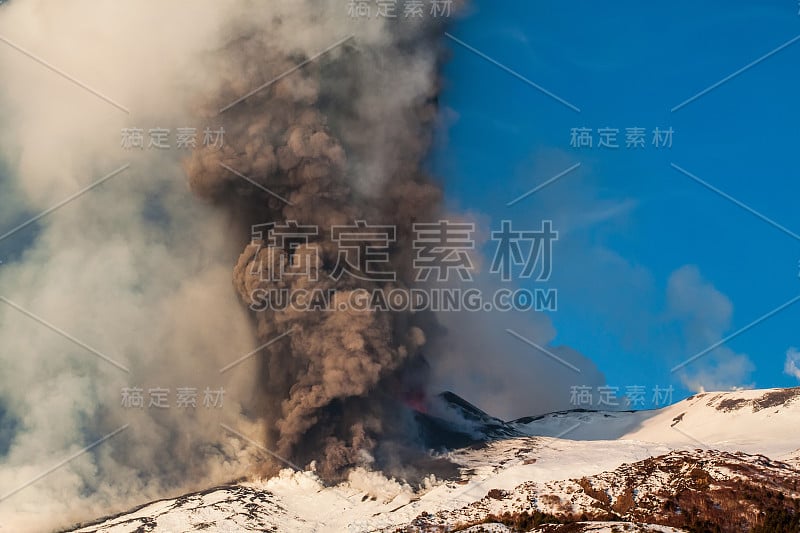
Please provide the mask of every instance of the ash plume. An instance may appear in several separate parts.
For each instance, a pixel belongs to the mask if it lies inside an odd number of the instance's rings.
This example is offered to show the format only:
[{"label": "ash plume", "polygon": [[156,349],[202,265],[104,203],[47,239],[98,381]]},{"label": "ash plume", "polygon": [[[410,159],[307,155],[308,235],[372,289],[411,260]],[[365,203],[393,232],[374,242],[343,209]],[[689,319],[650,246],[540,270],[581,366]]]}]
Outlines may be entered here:
[{"label": "ash plume", "polygon": [[[400,1],[398,19],[350,18],[346,2],[310,0],[231,1],[189,0],[106,3],[93,0],[13,0],[0,5],[0,35],[81,83],[75,84],[10,46],[0,46],[0,70],[7,74],[0,89],[0,222],[4,231],[59,204],[63,206],[0,243],[0,295],[130,369],[126,373],[8,305],[0,306],[0,477],[2,526],[21,532],[50,530],[126,509],[149,500],[177,495],[252,475],[252,464],[263,464],[265,454],[251,443],[222,431],[223,423],[304,467],[315,460],[322,476],[336,480],[353,464],[402,472],[407,439],[414,437],[413,416],[403,403],[417,404],[430,375],[448,387],[500,403],[539,402],[521,368],[530,366],[523,353],[510,364],[485,358],[486,334],[450,314],[448,328],[474,331],[447,340],[432,317],[422,314],[249,312],[254,289],[276,286],[332,288],[340,299],[365,288],[411,285],[411,223],[439,219],[441,191],[421,167],[435,122],[442,19],[403,19]],[[389,255],[397,281],[379,283],[327,276],[337,261],[329,229],[359,220],[398,227]],[[250,240],[252,225],[288,220],[319,226],[314,267],[320,280],[268,282],[269,246]],[[122,128],[184,128],[225,128],[223,149],[122,150],[119,135]],[[119,397],[122,388],[186,388],[225,387],[225,404],[217,409],[187,409],[123,408]],[[284,333],[280,340],[221,375],[220,369]],[[555,336],[545,316],[537,341],[545,345]],[[126,113],[84,88],[88,87],[125,106]],[[126,164],[125,171],[98,185],[97,179]],[[498,395],[510,387],[507,373],[516,375],[513,395]],[[493,369],[492,380],[481,379],[487,365]],[[219,112],[264,84],[264,89]],[[343,44],[304,64],[340,40]]]},{"label": "ash plume", "polygon": [[[309,59],[306,54],[261,28],[237,35],[215,60],[225,69],[216,94],[201,104],[200,116],[219,116],[227,137],[223,148],[198,151],[184,164],[193,192],[227,211],[240,227],[244,249],[233,270],[233,283],[244,305],[256,305],[256,293],[270,289],[319,290],[333,294],[333,307],[346,303],[355,290],[406,288],[413,284],[411,245],[413,222],[437,220],[442,192],[422,168],[434,125],[443,19],[427,18],[390,20],[375,37],[348,39],[329,54],[282,78],[282,74]],[[281,310],[267,309],[254,313],[259,345],[281,338],[260,351],[253,414],[265,422],[267,444],[279,455],[305,466],[313,461],[319,474],[329,480],[341,478],[347,468],[369,463],[390,446],[385,425],[403,418],[402,398],[422,393],[426,366],[422,358],[426,340],[438,327],[429,315],[378,311],[301,311],[288,308]],[[395,280],[379,281],[335,273],[340,251],[332,238],[332,227],[362,222],[391,226],[395,232],[386,270],[397,274]],[[260,224],[290,221],[319,228],[310,246],[293,249],[259,239],[248,243],[246,229]],[[292,253],[311,263],[302,275],[293,275]],[[292,26],[296,21],[289,14],[273,19],[274,27]],[[306,24],[316,26],[314,10],[306,10]],[[241,101],[239,97],[262,85],[267,85]],[[268,465],[267,473],[283,465]]]},{"label": "ash plume", "polygon": [[[266,444],[305,465],[315,459],[333,477],[346,465],[366,461],[371,450],[378,461],[387,431],[400,431],[402,411],[387,428],[385,415],[409,389],[421,389],[420,349],[433,334],[425,319],[406,315],[252,316],[236,293],[249,295],[250,225],[290,218],[319,226],[324,236],[332,224],[352,224],[357,219],[399,226],[391,260],[405,264],[411,221],[437,212],[440,192],[420,170],[435,110],[438,29],[428,17],[416,22],[397,20],[351,18],[345,2],[277,0],[264,4],[243,0],[223,4],[207,0],[106,4],[95,1],[17,0],[0,5],[0,35],[31,54],[0,45],[0,66],[7,75],[0,90],[1,219],[3,232],[88,188],[87,192],[1,243],[0,295],[130,369],[126,373],[7,305],[0,306],[0,336],[4,343],[0,381],[0,509],[3,525],[17,531],[46,531],[128,508],[141,502],[247,477],[263,455],[254,446],[221,430],[221,422]],[[122,128],[184,128],[225,127],[224,150],[188,151],[120,148]],[[178,386],[199,389],[198,409],[123,408],[119,397],[122,388],[169,388],[172,404]],[[352,34],[342,45],[220,114],[221,108]],[[293,332],[265,352],[221,375],[219,370],[290,327]],[[225,387],[225,405],[217,410],[202,408],[202,389]],[[219,166],[220,161],[292,202],[291,207]],[[319,269],[328,271],[333,254],[328,239],[319,240]],[[359,281],[334,284],[342,295],[363,286]],[[127,170],[95,187],[97,179],[124,165]],[[70,76],[76,84],[31,59],[30,54]],[[109,439],[64,464],[64,460],[112,433]],[[113,106],[84,87],[90,87],[129,111]],[[399,268],[397,284],[406,284],[411,274]]]}]

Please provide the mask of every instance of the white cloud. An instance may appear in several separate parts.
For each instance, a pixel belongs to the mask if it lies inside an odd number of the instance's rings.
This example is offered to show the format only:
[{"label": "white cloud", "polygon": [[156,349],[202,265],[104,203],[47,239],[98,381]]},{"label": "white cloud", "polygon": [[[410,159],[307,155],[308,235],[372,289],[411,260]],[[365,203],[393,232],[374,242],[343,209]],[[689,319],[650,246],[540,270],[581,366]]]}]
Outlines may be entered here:
[{"label": "white cloud", "polygon": [[[687,357],[705,350],[725,336],[731,325],[733,313],[733,305],[729,298],[717,289],[714,285],[703,278],[698,268],[693,265],[685,265],[672,273],[669,279],[667,289],[668,314],[679,322],[687,351]],[[751,388],[754,384],[746,382],[755,367],[748,354],[738,353],[726,345],[722,345],[690,363],[682,370],[680,376],[685,385],[693,391],[710,390],[729,390],[742,387]]]},{"label": "white cloud", "polygon": [[790,347],[786,353],[786,358],[784,368],[784,373],[788,375],[792,376],[799,380],[800,380],[800,351],[793,347]]}]

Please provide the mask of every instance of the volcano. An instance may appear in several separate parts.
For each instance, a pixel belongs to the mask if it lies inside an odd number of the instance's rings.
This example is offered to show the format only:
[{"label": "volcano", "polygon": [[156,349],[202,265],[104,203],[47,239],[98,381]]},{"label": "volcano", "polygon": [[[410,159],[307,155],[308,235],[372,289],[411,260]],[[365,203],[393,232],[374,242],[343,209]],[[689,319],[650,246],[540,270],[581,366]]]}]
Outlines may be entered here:
[{"label": "volcano", "polygon": [[521,437],[525,435],[506,422],[488,414],[451,391],[445,391],[434,398],[432,407],[425,412],[415,411],[415,419],[419,426],[421,440],[426,448],[443,451],[462,448],[498,439]]},{"label": "volcano", "polygon": [[581,532],[683,532],[800,531],[800,435],[791,429],[800,426],[800,388],[701,393],[662,409],[647,411],[566,411],[505,422],[491,416],[452,392],[444,392],[429,402],[429,410],[414,412],[430,451],[412,466],[421,469],[443,458],[456,466],[456,475],[440,477],[432,474],[419,486],[364,470],[353,470],[346,482],[327,487],[312,471],[283,470],[276,476],[262,481],[239,482],[144,505],[130,511],[70,529],[84,533],[108,533],[218,531],[353,532],[532,531],[552,533]]}]

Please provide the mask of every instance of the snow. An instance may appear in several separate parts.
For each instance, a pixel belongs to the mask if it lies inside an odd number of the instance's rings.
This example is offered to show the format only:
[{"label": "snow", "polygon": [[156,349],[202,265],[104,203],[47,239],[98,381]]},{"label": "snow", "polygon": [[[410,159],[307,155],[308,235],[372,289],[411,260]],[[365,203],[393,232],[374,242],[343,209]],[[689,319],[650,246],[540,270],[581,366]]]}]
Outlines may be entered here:
[{"label": "snow", "polygon": [[488,523],[486,524],[482,524],[477,526],[473,526],[463,530],[464,533],[508,533],[513,531],[503,524],[493,523]]},{"label": "snow", "polygon": [[[648,524],[636,524],[628,522],[594,522],[590,523],[582,523],[581,533],[642,533],[646,532],[659,533],[679,533],[683,531],[672,527]],[[532,531],[538,531],[536,528]]]},{"label": "snow", "polygon": [[[681,530],[665,526],[635,524],[627,522],[593,522],[591,523],[582,523],[581,533],[587,532],[594,533],[642,533],[646,532],[659,533],[681,533]],[[464,533],[509,533],[514,531],[501,524],[495,524],[483,524],[471,527],[463,530]],[[537,528],[531,531],[541,531]]]},{"label": "snow", "polygon": [[[796,428],[800,427],[800,400],[796,397],[787,404],[755,410],[750,404],[729,411],[719,410],[723,401],[757,400],[770,392],[779,393],[779,389],[700,394],[663,409],[655,416],[643,421],[640,428],[625,434],[622,438],[655,441],[671,445],[697,446],[728,451],[741,451],[754,454],[761,454],[778,459],[797,449],[800,435]],[[682,414],[683,418],[672,427],[674,419]]]},{"label": "snow", "polygon": [[[797,454],[800,433],[795,428],[800,427],[800,396],[796,396],[781,405],[763,408],[752,403],[770,395],[800,390],[793,389],[755,389],[717,393],[702,393],[658,410],[632,412],[608,411],[555,413],[525,424],[517,424],[515,428],[529,435],[561,436],[565,439],[580,440],[628,440],[663,444],[672,448],[709,448],[766,455],[777,459]],[[738,407],[726,408],[725,403],[741,403]]]},{"label": "snow", "polygon": [[[312,473],[286,470],[270,480],[240,484],[153,503],[127,514],[78,531],[118,533],[138,531],[173,532],[204,530],[227,532],[240,531],[343,532],[392,531],[413,523],[420,516],[450,513],[466,524],[473,518],[505,510],[509,502],[486,498],[492,488],[510,492],[517,504],[547,511],[549,503],[536,498],[544,488],[561,502],[579,506],[586,494],[577,494],[571,480],[592,476],[671,451],[708,448],[764,455],[800,467],[800,398],[789,395],[781,404],[773,401],[783,391],[772,389],[700,394],[659,410],[634,412],[572,412],[556,413],[512,426],[528,436],[494,441],[481,446],[450,452],[447,458],[461,465],[462,479],[443,481],[430,477],[425,488],[414,490],[408,485],[365,470],[354,470],[348,482],[335,487],[324,487]],[[675,532],[680,530],[649,525],[647,529],[623,529],[631,523],[588,523],[582,531],[602,532],[623,531],[646,531]],[[648,490],[668,481],[657,474],[637,489],[636,499],[646,498]],[[509,531],[502,525],[481,525],[485,530],[501,532]],[[728,476],[723,468],[716,475]]]}]

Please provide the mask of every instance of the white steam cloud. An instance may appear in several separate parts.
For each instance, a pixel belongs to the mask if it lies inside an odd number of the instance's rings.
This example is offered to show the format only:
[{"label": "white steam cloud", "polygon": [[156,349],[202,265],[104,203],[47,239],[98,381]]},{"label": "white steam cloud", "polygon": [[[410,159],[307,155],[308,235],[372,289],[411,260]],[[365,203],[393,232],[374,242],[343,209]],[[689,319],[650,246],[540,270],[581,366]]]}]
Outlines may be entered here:
[{"label": "white steam cloud", "polygon": [[[244,31],[269,33],[270,43],[287,57],[308,58],[350,34],[360,46],[382,46],[388,38],[383,22],[351,20],[343,2],[275,0],[268,3],[199,1],[113,3],[83,0],[67,4],[53,0],[15,0],[0,7],[0,71],[4,72],[0,96],[0,218],[4,231],[59,202],[125,164],[131,166],[33,224],[0,241],[0,296],[97,350],[98,354],[75,344],[8,304],[0,305],[0,336],[3,340],[0,385],[0,496],[2,524],[13,531],[33,531],[63,526],[151,498],[231,479],[246,474],[250,458],[237,440],[220,429],[221,422],[256,438],[265,432],[247,415],[255,373],[243,364],[221,375],[219,369],[255,348],[253,326],[231,286],[231,272],[243,244],[231,241],[232,223],[229,217],[191,195],[180,161],[187,155],[176,150],[125,151],[119,146],[122,127],[168,128],[217,126],[213,117],[199,124],[195,107],[230,74],[218,54]],[[170,387],[171,409],[124,409],[120,404],[122,387]],[[360,162],[359,186],[366,190],[380,175],[381,163],[399,158],[387,142],[386,152]],[[196,411],[175,408],[176,387],[196,387],[201,391]],[[203,389],[225,387],[224,408],[213,410],[200,408]],[[35,482],[29,482],[93,442],[123,427],[127,428]],[[370,94],[375,109],[392,94]],[[405,88],[425,85],[411,77]],[[115,360],[126,372],[97,355]],[[243,92],[255,88],[242,79]],[[421,78],[430,72],[408,70]]]}]

